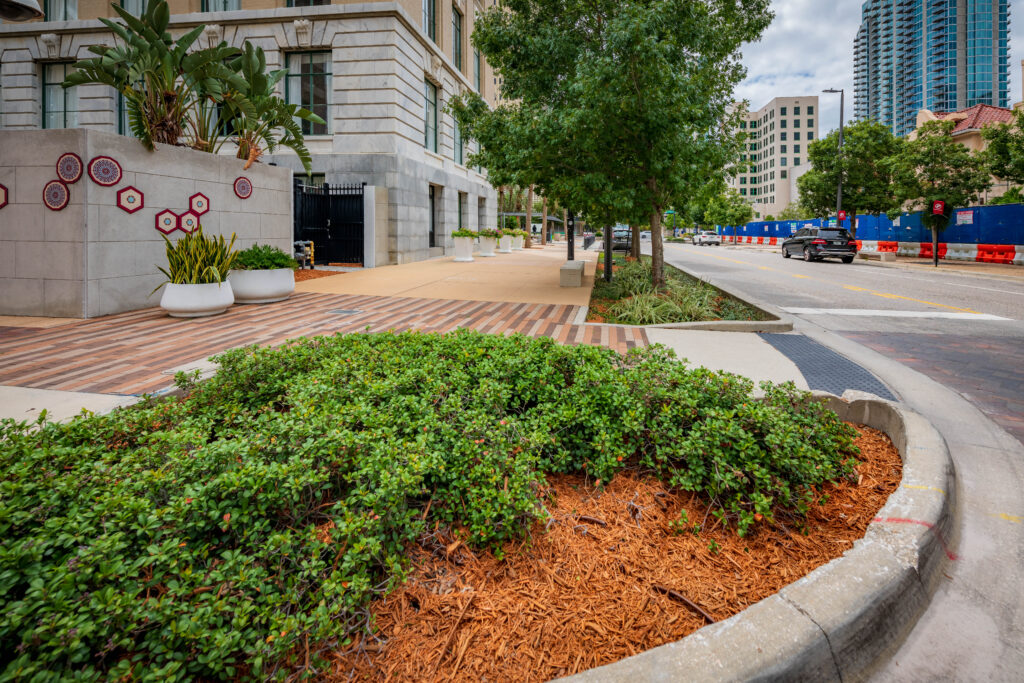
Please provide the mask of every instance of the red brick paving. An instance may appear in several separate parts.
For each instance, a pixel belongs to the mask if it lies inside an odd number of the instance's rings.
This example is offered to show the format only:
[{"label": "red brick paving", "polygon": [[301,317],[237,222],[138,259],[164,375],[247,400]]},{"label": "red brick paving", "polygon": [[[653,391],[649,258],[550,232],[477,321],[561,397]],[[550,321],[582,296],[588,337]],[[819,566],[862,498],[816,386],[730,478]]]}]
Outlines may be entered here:
[{"label": "red brick paving", "polygon": [[[642,328],[584,326],[571,324],[580,307],[564,305],[440,300],[411,298],[299,293],[284,303],[233,307],[222,315],[207,318],[173,319],[157,308],[88,320],[46,329],[0,327],[0,385],[101,393],[136,394],[155,392],[174,384],[171,377],[162,372],[241,345],[276,345],[298,337],[362,331],[411,330],[446,332],[463,327],[496,334],[519,332],[533,336],[549,336],[562,343],[604,345],[621,352],[648,343]],[[340,315],[339,310],[359,311]]]},{"label": "red brick paving", "polygon": [[962,394],[1024,444],[1024,365],[1020,362],[1024,350],[1020,338],[993,336],[970,336],[946,334],[882,333],[856,333],[848,332],[844,335],[893,359],[905,364]]}]

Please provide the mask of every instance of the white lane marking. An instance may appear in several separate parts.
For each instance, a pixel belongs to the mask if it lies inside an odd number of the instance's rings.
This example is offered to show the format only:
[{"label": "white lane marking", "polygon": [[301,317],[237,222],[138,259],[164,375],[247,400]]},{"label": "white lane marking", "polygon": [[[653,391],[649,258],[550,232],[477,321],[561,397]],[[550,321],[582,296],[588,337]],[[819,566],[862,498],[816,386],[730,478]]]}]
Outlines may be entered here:
[{"label": "white lane marking", "polygon": [[[932,273],[926,274],[921,274],[925,277],[907,276],[889,272],[879,272],[878,267],[868,266],[856,265],[860,266],[857,268],[858,272],[871,270],[873,275],[881,275],[893,278],[910,280],[921,283],[926,283],[930,284],[934,283],[934,279],[928,277]],[[947,286],[976,289],[986,291],[1015,295],[1019,295],[1022,292],[1016,291],[971,285],[953,282],[946,279],[940,284]],[[974,274],[972,273],[968,276],[984,277],[984,274]],[[943,273],[935,273],[940,276]]]},{"label": "white lane marking", "polygon": [[848,316],[882,317],[919,318],[934,318],[949,319],[1006,321],[1011,319],[990,314],[945,312],[937,311],[912,311],[856,309],[807,308],[795,307],[781,307],[785,312],[804,315],[825,315]]}]

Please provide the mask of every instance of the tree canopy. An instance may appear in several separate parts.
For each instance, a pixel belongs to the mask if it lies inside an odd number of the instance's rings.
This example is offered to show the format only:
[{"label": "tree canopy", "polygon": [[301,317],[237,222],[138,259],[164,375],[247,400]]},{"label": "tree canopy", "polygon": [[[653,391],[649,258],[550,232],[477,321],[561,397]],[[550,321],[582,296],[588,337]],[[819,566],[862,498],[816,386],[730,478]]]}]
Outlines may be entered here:
[{"label": "tree canopy", "polygon": [[992,174],[999,178],[1019,184],[1024,184],[1024,110],[1015,110],[1014,115],[1014,123],[1010,125],[1001,123],[988,126],[982,130],[982,134],[988,145],[984,153],[985,159]]},{"label": "tree canopy", "polygon": [[753,218],[753,208],[734,188],[729,190],[715,197],[709,202],[706,214],[706,219],[713,224],[724,226],[735,226],[744,225]]},{"label": "tree canopy", "polygon": [[745,76],[738,49],[744,42],[756,40],[772,19],[768,0],[507,0],[481,14],[472,39],[503,79],[502,96],[511,103],[491,110],[472,92],[453,101],[452,108],[465,134],[480,141],[483,148],[473,161],[500,175],[509,174],[537,185],[541,193],[598,223],[648,221],[652,228],[653,283],[664,285],[661,221],[665,208],[682,202],[730,164],[741,148],[730,108],[734,86]]}]

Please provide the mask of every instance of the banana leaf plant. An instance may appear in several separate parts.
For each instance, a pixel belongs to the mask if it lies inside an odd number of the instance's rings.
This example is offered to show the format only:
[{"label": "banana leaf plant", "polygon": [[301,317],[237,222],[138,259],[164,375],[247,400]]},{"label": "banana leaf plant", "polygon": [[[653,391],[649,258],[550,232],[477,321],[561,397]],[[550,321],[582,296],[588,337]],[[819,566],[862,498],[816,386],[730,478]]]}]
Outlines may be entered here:
[{"label": "banana leaf plant", "polygon": [[285,69],[268,72],[265,55],[262,49],[246,42],[244,52],[229,62],[230,69],[239,75],[242,86],[226,95],[224,108],[228,115],[227,128],[232,131],[231,138],[238,148],[237,157],[246,160],[246,169],[265,152],[273,153],[278,147],[290,148],[296,153],[307,172],[311,170],[311,156],[305,144],[299,119],[323,125],[325,120],[306,109],[286,102],[276,95],[277,85],[288,74]]},{"label": "banana leaf plant", "polygon": [[116,3],[111,4],[124,23],[100,19],[122,42],[115,46],[97,45],[88,49],[98,57],[80,60],[63,84],[64,88],[90,83],[108,84],[123,95],[132,133],[151,151],[156,143],[177,144],[184,138],[194,147],[211,151],[209,142],[202,137],[203,127],[201,104],[205,99],[221,102],[227,89],[242,87],[240,76],[224,63],[241,51],[223,42],[216,46],[189,52],[205,27],[199,25],[174,41],[168,30],[170,13],[166,0],[151,0],[141,17],[136,17]]}]

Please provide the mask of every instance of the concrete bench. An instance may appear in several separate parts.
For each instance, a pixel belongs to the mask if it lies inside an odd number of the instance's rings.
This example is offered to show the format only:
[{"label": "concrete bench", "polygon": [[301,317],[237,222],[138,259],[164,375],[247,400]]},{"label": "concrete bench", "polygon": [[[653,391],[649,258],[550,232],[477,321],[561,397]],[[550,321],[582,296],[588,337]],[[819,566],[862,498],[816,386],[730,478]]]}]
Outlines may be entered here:
[{"label": "concrete bench", "polygon": [[581,287],[582,283],[585,265],[584,261],[575,260],[565,262],[560,268],[560,287]]}]

